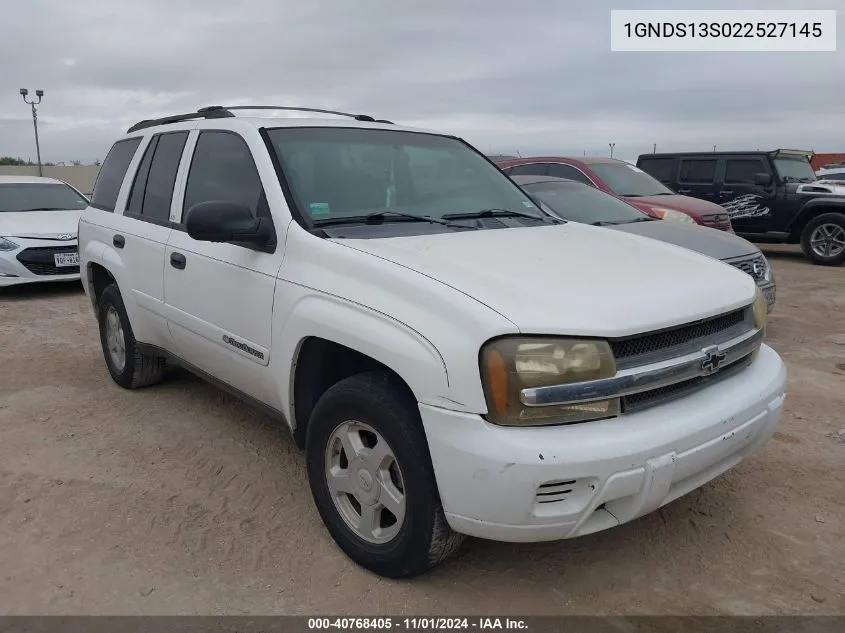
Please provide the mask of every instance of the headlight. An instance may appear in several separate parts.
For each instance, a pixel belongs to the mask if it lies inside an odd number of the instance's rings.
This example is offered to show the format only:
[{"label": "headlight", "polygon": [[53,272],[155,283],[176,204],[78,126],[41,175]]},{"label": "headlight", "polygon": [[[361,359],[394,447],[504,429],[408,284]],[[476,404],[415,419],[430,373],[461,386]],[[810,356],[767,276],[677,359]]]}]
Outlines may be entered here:
[{"label": "headlight", "polygon": [[692,224],[696,224],[695,220],[688,215],[675,210],[663,208],[652,208],[652,211],[660,218],[664,220],[672,220]]},{"label": "headlight", "polygon": [[773,274],[772,269],[767,259],[763,256],[762,258],[764,270],[762,277],[765,282],[771,282],[773,278]]},{"label": "headlight", "polygon": [[9,251],[17,249],[19,245],[3,237],[0,237],[0,251]]},{"label": "headlight", "polygon": [[616,363],[610,346],[606,341],[531,337],[509,337],[492,341],[483,347],[481,353],[481,369],[489,421],[496,424],[512,426],[532,426],[580,422],[616,416],[620,411],[619,399],[570,405],[524,406],[519,398],[522,389],[575,383],[610,377],[616,375]]},{"label": "headlight", "polygon": [[763,291],[757,286],[755,301],[753,307],[753,311],[755,323],[755,327],[762,329],[766,327],[768,311],[767,303]]}]

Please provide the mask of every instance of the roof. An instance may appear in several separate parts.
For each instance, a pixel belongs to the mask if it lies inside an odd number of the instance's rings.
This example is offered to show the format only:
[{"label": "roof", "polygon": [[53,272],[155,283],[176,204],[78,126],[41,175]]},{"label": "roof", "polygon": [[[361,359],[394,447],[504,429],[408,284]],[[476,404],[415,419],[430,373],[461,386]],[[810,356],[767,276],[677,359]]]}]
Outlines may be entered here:
[{"label": "roof", "polygon": [[500,161],[502,163],[508,163],[519,164],[527,162],[560,162],[560,161],[585,164],[613,164],[620,163],[625,164],[625,161],[614,159],[609,157],[591,156],[581,156],[577,157],[569,156],[532,156]]},{"label": "roof", "polygon": [[[336,111],[285,106],[210,106],[199,109],[195,112],[165,116],[160,118],[139,121],[127,130],[127,135],[151,129],[191,129],[202,121],[224,121],[230,125],[224,127],[245,125],[256,128],[277,127],[334,127],[396,130],[413,132],[438,133],[434,131],[408,127],[398,126],[387,120],[374,118],[368,115],[353,114]],[[240,116],[231,111],[268,111],[268,116]],[[283,111],[295,112],[301,116],[279,115]],[[302,113],[327,115],[331,117],[302,116]]]},{"label": "roof", "polygon": [[0,175],[0,184],[67,184],[59,179],[44,177],[20,175]]}]

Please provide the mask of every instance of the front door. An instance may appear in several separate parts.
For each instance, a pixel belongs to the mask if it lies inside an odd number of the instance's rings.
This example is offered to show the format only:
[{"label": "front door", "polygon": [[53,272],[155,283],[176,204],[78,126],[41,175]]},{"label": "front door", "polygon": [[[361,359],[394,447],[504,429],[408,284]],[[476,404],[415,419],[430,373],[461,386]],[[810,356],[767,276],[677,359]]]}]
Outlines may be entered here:
[{"label": "front door", "polygon": [[273,172],[261,176],[252,155],[263,149],[258,132],[249,140],[231,131],[203,129],[196,133],[193,157],[186,178],[181,208],[180,227],[172,232],[165,253],[164,292],[167,317],[177,353],[188,364],[264,402],[274,404],[276,391],[268,369],[271,358],[271,326],[276,278],[283,256],[283,244],[277,235],[275,252],[269,253],[233,243],[214,243],[194,240],[184,230],[185,213],[195,204],[206,201],[233,201],[247,205],[256,216],[271,217],[265,191]]},{"label": "front door", "polygon": [[[724,159],[718,203],[726,209],[730,217],[735,232],[746,234],[759,234],[767,232],[770,228],[774,210],[773,206],[776,187],[775,175],[771,171],[767,161],[758,156],[731,156]],[[771,176],[771,184],[767,186],[755,185],[754,178],[757,173],[765,173]]]}]

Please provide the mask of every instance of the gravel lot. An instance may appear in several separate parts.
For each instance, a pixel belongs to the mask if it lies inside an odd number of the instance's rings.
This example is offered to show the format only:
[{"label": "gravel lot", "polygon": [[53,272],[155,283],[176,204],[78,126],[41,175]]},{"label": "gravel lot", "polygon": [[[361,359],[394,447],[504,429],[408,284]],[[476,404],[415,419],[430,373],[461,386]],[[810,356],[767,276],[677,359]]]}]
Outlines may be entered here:
[{"label": "gravel lot", "polygon": [[810,266],[793,248],[766,248],[779,282],[778,304],[770,320],[769,342],[785,357],[790,373],[785,416],[775,437],[758,456],[659,512],[607,532],[559,543],[516,545],[472,541],[462,557],[414,581],[390,581],[368,574],[346,559],[328,537],[313,506],[301,456],[287,432],[233,398],[192,377],[180,375],[152,389],[130,392],[113,385],[102,360],[92,311],[77,285],[0,290],[0,613],[41,613],[378,614],[845,614],[845,270]]}]

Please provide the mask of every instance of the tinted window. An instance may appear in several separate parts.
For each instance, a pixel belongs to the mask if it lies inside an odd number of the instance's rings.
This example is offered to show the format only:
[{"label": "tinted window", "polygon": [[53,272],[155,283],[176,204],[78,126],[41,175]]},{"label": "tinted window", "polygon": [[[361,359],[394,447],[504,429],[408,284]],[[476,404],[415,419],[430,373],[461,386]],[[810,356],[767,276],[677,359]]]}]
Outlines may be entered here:
[{"label": "tinted window", "polygon": [[129,194],[127,212],[133,215],[139,215],[142,213],[144,194],[151,164],[153,155],[158,141],[158,136],[154,136],[150,141],[145,151],[137,171]]},{"label": "tinted window", "polygon": [[671,183],[674,177],[675,158],[667,157],[669,158],[641,158],[638,166],[653,177],[658,180],[664,183]]},{"label": "tinted window", "polygon": [[142,217],[157,221],[169,221],[171,204],[176,176],[183,150],[188,135],[187,131],[160,135],[147,179],[144,197]]},{"label": "tinted window", "polygon": [[681,163],[679,180],[691,183],[709,183],[713,182],[715,175],[717,159],[682,159]]},{"label": "tinted window", "polygon": [[42,210],[81,210],[87,207],[88,201],[80,194],[65,184],[37,183],[2,183],[0,187],[0,213],[7,212],[37,211]]},{"label": "tinted window", "polygon": [[335,220],[391,210],[436,217],[454,213],[473,213],[489,209],[498,209],[537,213],[536,207],[519,188],[496,167],[457,139],[431,134],[402,131],[327,127],[274,128],[268,132],[296,201],[313,220]]},{"label": "tinted window", "polygon": [[622,162],[609,162],[605,163],[593,163],[589,165],[591,169],[604,183],[609,189],[618,195],[635,197],[640,196],[671,195],[672,191],[644,171],[628,163]]},{"label": "tinted window", "polygon": [[769,173],[763,162],[758,159],[726,159],[725,176],[724,181],[727,183],[754,183],[754,174],[759,173]]},{"label": "tinted window", "polygon": [[648,216],[629,204],[609,194],[584,184],[572,182],[541,182],[522,186],[525,190],[549,206],[553,212],[564,219],[576,222],[594,224],[621,224],[643,219],[647,220]]},{"label": "tinted window", "polygon": [[244,140],[234,133],[218,131],[201,131],[193,156],[187,181],[183,209],[183,221],[188,210],[197,203],[208,201],[233,201],[247,206],[255,216],[267,214],[265,198],[260,178],[249,148]]},{"label": "tinted window", "polygon": [[508,175],[549,175],[549,164],[545,163],[535,163],[531,164],[526,164],[515,166],[508,171]]},{"label": "tinted window", "polygon": [[100,168],[91,199],[92,206],[108,211],[114,211],[115,206],[122,184],[130,163],[140,143],[140,137],[118,141],[113,145]]},{"label": "tinted window", "polygon": [[549,165],[548,172],[549,176],[572,179],[585,184],[592,185],[592,183],[586,175],[576,168],[569,165],[553,163]]}]

